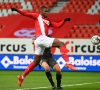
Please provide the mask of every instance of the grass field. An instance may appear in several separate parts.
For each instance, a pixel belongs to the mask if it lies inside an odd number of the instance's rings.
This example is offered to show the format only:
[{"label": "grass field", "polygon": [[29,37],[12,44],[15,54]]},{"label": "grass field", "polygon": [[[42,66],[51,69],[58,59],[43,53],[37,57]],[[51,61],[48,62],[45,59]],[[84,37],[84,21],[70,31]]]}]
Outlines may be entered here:
[{"label": "grass field", "polygon": [[[25,79],[23,83],[22,87],[18,87],[17,82],[17,75],[19,75],[24,71],[0,71],[0,90],[52,90],[50,86],[50,84],[47,79],[44,72],[35,71],[30,73]],[[65,90],[100,90],[100,73],[98,72],[62,72],[63,77],[62,81],[62,85],[64,89]],[[52,72],[53,78],[56,84],[55,73],[56,72]]]}]

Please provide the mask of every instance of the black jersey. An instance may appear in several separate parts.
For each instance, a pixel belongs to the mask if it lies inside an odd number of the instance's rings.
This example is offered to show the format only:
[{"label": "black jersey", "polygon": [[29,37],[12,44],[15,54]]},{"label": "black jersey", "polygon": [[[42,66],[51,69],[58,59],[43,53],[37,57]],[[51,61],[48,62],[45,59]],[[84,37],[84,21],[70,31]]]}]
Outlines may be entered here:
[{"label": "black jersey", "polygon": [[50,48],[45,48],[44,52],[42,56],[42,58],[51,58],[52,56],[52,54]]}]

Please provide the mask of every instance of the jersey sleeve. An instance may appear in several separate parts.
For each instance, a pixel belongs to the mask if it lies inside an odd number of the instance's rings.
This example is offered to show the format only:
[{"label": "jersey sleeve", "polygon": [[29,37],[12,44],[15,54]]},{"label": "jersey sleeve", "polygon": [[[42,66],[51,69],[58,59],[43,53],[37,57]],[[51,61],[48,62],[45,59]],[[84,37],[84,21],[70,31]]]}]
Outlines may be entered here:
[{"label": "jersey sleeve", "polygon": [[17,9],[17,12],[25,16],[32,18],[37,19],[37,17],[40,15],[37,13],[30,13],[26,11],[20,10],[22,9]]},{"label": "jersey sleeve", "polygon": [[51,21],[50,26],[56,27],[60,27],[65,23],[63,19],[61,22],[57,23],[53,21]]}]

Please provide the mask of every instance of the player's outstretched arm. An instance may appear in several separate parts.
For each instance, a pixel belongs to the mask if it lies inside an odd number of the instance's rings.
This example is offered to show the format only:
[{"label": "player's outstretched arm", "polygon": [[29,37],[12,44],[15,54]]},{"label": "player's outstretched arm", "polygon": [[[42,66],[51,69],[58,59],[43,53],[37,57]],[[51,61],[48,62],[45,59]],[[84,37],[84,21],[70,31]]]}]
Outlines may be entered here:
[{"label": "player's outstretched arm", "polygon": [[22,9],[11,8],[12,11],[15,11],[25,16],[36,19],[38,16],[38,14],[36,13],[30,13],[26,11],[20,10]]},{"label": "player's outstretched arm", "polygon": [[65,18],[65,19],[58,23],[52,21],[51,24],[51,26],[56,27],[61,27],[65,22],[70,21],[70,18]]}]

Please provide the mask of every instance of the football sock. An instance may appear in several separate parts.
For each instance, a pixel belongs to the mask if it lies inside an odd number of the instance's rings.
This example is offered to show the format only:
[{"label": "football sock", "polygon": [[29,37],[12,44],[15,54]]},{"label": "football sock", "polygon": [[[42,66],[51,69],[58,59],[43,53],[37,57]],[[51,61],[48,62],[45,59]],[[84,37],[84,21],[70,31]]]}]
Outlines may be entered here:
[{"label": "football sock", "polygon": [[32,64],[31,62],[23,73],[22,75],[22,79],[24,79],[35,67],[35,65],[32,61]]},{"label": "football sock", "polygon": [[62,74],[56,74],[57,86],[57,87],[61,87],[61,84]]},{"label": "football sock", "polygon": [[61,53],[63,57],[66,62],[69,62],[68,52],[65,46],[62,46],[59,48]]},{"label": "football sock", "polygon": [[48,79],[52,86],[54,86],[55,85],[52,78],[52,74],[50,72],[49,70],[49,72],[45,72],[46,75]]}]

